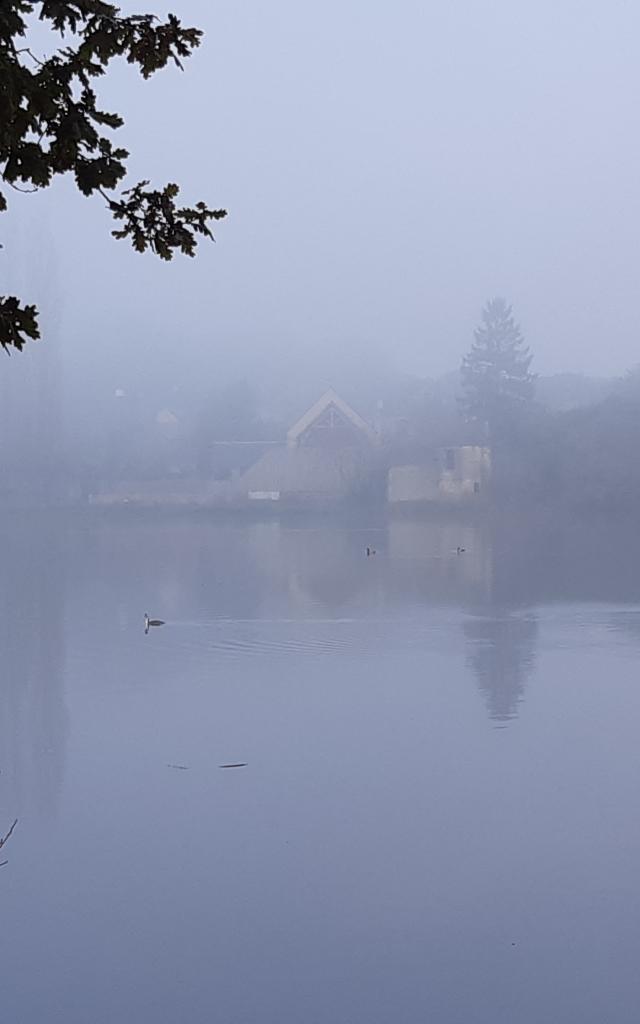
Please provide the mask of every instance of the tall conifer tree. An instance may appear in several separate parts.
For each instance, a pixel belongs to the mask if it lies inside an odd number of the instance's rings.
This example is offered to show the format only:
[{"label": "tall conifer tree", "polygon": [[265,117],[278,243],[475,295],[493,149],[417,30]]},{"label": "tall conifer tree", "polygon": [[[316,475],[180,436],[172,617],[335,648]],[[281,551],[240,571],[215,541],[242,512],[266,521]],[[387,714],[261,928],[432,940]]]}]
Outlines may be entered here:
[{"label": "tall conifer tree", "polygon": [[483,426],[491,443],[495,443],[520,409],[534,399],[535,375],[530,372],[532,355],[514,318],[511,306],[502,298],[494,298],[487,303],[482,312],[481,325],[474,331],[474,341],[468,354],[464,357],[461,368],[461,381],[463,390],[462,407],[466,418]]}]

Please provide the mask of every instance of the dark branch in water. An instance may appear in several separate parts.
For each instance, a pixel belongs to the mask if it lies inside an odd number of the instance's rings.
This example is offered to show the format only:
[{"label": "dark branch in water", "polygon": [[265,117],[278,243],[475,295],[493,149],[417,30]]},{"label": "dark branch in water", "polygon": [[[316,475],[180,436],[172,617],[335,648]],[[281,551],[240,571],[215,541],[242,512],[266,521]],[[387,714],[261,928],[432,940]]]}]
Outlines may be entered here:
[{"label": "dark branch in water", "polygon": [[[3,838],[0,838],[0,850],[5,845],[10,838],[18,822],[18,819],[15,819],[8,832]],[[0,862],[0,867],[5,865],[9,862],[5,860],[6,861]]]}]

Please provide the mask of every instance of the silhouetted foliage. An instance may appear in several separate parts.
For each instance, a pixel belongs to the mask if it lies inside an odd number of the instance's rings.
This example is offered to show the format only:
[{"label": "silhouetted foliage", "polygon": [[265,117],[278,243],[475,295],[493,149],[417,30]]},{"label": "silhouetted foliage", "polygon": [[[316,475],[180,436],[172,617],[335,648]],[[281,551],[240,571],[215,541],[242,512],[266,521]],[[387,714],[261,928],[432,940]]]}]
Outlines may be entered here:
[{"label": "silhouetted foliage", "polygon": [[515,322],[511,308],[503,298],[494,298],[483,308],[481,324],[474,333],[474,342],[469,353],[464,357],[461,368],[461,380],[463,391],[461,405],[466,418],[480,424],[487,429],[492,444],[513,418],[514,413],[534,397],[535,376],[529,372],[532,356],[524,341],[519,325]]},{"label": "silhouetted foliage", "polygon": [[[182,69],[182,61],[200,44],[202,33],[196,28],[184,28],[173,14],[160,23],[153,14],[123,17],[115,5],[98,0],[2,0],[0,7],[0,176],[5,184],[20,191],[33,192],[48,187],[56,176],[71,173],[80,192],[87,196],[100,193],[119,226],[111,233],[117,238],[129,238],[136,251],[150,249],[163,259],[170,260],[176,250],[193,257],[199,237],[213,238],[210,223],[226,216],[226,210],[209,208],[203,201],[190,208],[177,205],[178,186],[170,183],[161,189],[149,189],[145,180],[118,194],[113,193],[126,175],[127,150],[115,146],[104,130],[114,131],[124,125],[121,115],[100,108],[94,82],[106,73],[113,59],[121,57],[137,67],[145,80],[171,62]],[[15,296],[0,296],[0,344],[5,349],[22,349],[27,340],[39,338],[38,314],[34,305],[23,305]],[[28,46],[28,33],[36,17],[64,40],[66,45],[48,58],[41,61]],[[7,210],[7,196],[0,191],[0,212]]]}]

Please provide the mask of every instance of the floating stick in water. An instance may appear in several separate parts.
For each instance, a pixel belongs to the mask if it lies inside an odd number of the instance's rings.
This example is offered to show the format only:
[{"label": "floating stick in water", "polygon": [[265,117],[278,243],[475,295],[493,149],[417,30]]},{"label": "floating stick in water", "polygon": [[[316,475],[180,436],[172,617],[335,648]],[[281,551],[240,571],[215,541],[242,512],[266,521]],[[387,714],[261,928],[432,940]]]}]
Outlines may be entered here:
[{"label": "floating stick in water", "polygon": [[[15,819],[8,832],[3,838],[0,838],[0,849],[4,846],[11,836],[18,822],[18,819]],[[6,861],[0,862],[0,867],[5,865],[9,862],[5,860]]]}]

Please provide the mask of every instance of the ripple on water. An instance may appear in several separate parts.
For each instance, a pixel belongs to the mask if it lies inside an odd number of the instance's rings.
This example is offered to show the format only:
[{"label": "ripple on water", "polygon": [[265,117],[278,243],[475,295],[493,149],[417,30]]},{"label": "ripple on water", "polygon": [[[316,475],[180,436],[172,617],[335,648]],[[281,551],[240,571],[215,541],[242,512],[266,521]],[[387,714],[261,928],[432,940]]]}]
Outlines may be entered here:
[{"label": "ripple on water", "polygon": [[225,618],[207,622],[182,623],[179,628],[163,635],[162,648],[180,649],[194,653],[212,653],[229,658],[277,656],[379,656],[400,651],[439,646],[439,641],[450,634],[451,623],[420,620],[346,618],[340,619],[237,619]]}]

